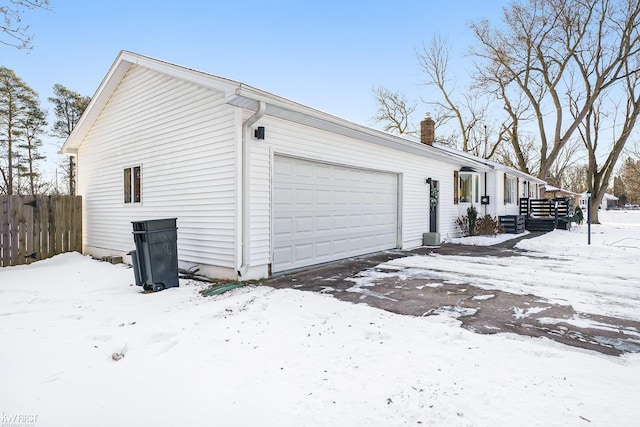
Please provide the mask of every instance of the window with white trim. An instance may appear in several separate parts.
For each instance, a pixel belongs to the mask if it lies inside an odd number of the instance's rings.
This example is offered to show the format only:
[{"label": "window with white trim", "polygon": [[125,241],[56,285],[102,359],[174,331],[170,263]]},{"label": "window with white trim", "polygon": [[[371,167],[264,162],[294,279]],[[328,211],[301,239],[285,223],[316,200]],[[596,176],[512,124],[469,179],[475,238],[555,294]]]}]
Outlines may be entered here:
[{"label": "window with white trim", "polygon": [[514,177],[506,177],[505,186],[505,204],[515,204],[517,196],[517,179]]},{"label": "window with white trim", "polygon": [[479,176],[477,173],[465,172],[459,172],[458,195],[460,203],[479,203]]},{"label": "window with white trim", "polygon": [[134,166],[132,167],[128,167],[124,169],[124,179],[123,183],[124,197],[124,204],[137,203],[141,203],[141,166]]}]

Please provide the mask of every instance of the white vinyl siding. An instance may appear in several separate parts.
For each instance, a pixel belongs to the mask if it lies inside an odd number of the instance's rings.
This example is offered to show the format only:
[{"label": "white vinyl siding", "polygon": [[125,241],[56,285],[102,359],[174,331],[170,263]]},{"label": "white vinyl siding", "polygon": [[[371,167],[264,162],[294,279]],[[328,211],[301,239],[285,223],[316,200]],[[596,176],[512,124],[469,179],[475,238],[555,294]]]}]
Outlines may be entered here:
[{"label": "white vinyl siding", "polygon": [[[213,265],[235,270],[236,212],[236,157],[234,108],[224,103],[225,94],[137,66],[132,66],[90,130],[78,153],[78,191],[83,197],[84,208],[83,239],[88,252],[103,250],[124,253],[134,248],[130,221],[178,217],[178,254],[181,262]],[[143,164],[143,196],[140,204],[123,204],[123,168]]]},{"label": "white vinyl siding", "polygon": [[[422,245],[422,234],[429,231],[428,223],[429,213],[429,187],[424,180],[429,177],[440,182],[439,231],[443,237],[460,235],[454,221],[458,217],[457,207],[450,203],[442,202],[445,196],[452,200],[454,183],[452,179],[454,166],[435,160],[371,144],[317,129],[265,116],[255,125],[266,127],[266,140],[251,140],[251,262],[255,265],[271,263],[271,208],[272,168],[274,156],[283,155],[366,169],[371,169],[400,175],[400,246],[405,249],[416,247]],[[251,113],[245,112],[245,120]]]},{"label": "white vinyl siding", "polygon": [[519,206],[514,200],[514,203],[505,203],[505,175],[508,177],[503,171],[493,171],[489,174],[492,176],[491,182],[495,183],[495,201],[491,200],[492,207],[491,208],[491,214],[495,216],[508,215],[519,215]]},{"label": "white vinyl siding", "polygon": [[[397,197],[390,208],[397,212],[396,247],[410,249],[422,245],[422,234],[429,231],[429,179],[439,182],[438,229],[443,240],[461,235],[455,222],[465,204],[452,201],[459,185],[457,175],[463,167],[482,173],[474,181],[473,204],[487,191],[492,201],[482,209],[495,215],[517,213],[517,204],[503,204],[503,173],[487,165],[477,164],[450,149],[451,158],[441,158],[448,151],[440,147],[419,147],[417,142],[389,137],[236,82],[133,54],[123,52],[110,71],[75,131],[65,144],[64,152],[78,155],[78,194],[83,196],[83,241],[86,254],[124,255],[134,248],[130,221],[177,217],[179,260],[182,266],[199,265],[203,274],[213,277],[218,270],[226,277],[236,278],[239,270],[244,278],[263,277],[273,268],[274,198],[274,160],[279,156],[338,166],[351,170],[365,170],[396,177]],[[140,201],[128,203],[124,194],[124,169],[139,166],[142,173]],[[267,103],[265,113],[253,126],[265,126],[265,139],[255,140],[252,128],[247,135],[247,146],[243,145],[242,124],[255,112],[258,99]],[[249,183],[243,182],[244,159],[249,161]],[[243,217],[249,213],[248,235],[244,236]],[[249,201],[249,212],[243,212],[246,193]],[[243,157],[244,148],[248,148],[249,158]]]}]

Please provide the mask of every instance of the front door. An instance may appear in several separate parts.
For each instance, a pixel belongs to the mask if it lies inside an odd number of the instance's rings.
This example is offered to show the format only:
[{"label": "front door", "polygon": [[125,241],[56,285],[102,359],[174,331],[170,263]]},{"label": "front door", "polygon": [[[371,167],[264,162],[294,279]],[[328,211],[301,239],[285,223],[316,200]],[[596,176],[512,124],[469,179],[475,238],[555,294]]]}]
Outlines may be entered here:
[{"label": "front door", "polygon": [[437,232],[437,217],[439,194],[438,181],[433,180],[431,183],[430,192],[430,208],[429,225],[430,223],[429,232]]}]

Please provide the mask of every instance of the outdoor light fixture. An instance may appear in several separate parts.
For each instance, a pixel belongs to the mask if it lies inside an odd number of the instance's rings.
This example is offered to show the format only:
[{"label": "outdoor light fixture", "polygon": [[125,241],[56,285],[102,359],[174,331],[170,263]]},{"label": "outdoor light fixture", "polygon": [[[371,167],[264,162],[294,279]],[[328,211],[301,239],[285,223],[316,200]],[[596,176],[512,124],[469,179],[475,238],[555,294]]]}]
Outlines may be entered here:
[{"label": "outdoor light fixture", "polygon": [[427,178],[426,180],[426,184],[431,185],[432,183],[432,178]]},{"label": "outdoor light fixture", "polygon": [[256,128],[254,134],[255,138],[259,140],[264,140],[265,138],[265,127],[261,126],[260,126]]},{"label": "outdoor light fixture", "polygon": [[592,194],[590,190],[586,191],[587,197],[587,210],[588,216],[587,214],[588,222],[588,245],[590,245],[591,241],[591,194]]}]

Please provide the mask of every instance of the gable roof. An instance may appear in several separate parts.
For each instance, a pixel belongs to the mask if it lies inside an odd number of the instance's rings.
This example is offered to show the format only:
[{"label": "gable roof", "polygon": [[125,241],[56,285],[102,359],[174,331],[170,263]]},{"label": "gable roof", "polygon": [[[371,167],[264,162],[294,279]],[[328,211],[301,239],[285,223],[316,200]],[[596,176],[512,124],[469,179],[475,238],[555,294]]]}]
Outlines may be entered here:
[{"label": "gable roof", "polygon": [[520,177],[530,181],[543,184],[542,180],[507,166],[485,159],[439,144],[429,145],[421,143],[417,138],[396,135],[350,121],[233,80],[135,53],[123,50],[119,54],[98,87],[88,106],[61,149],[61,154],[76,155],[79,147],[101,112],[128,71],[133,66],[141,66],[180,79],[204,86],[224,93],[228,104],[257,112],[260,101],[266,104],[265,114],[341,135],[410,153],[439,160],[449,164],[471,167],[480,171],[503,170],[510,175]]},{"label": "gable roof", "polygon": [[526,173],[491,160],[482,158],[466,152],[464,152],[448,146],[440,144],[434,144],[434,147],[448,153],[464,156],[470,159],[473,159],[493,169],[502,171],[511,176],[520,178],[538,184],[545,184],[545,181]]},{"label": "gable roof", "polygon": [[402,136],[395,135],[366,126],[358,124],[236,81],[127,51],[121,51],[101,82],[84,113],[61,148],[61,154],[74,155],[96,120],[129,69],[134,66],[141,66],[181,79],[220,91],[224,93],[228,104],[254,111],[258,109],[259,102],[263,101],[267,105],[265,114],[364,141],[457,165],[474,167],[484,170],[491,170],[491,166],[457,152],[445,152],[436,148]]},{"label": "gable roof", "polygon": [[564,189],[547,184],[545,184],[544,190],[545,192],[566,194],[572,196],[581,196],[581,194],[577,193]]}]

